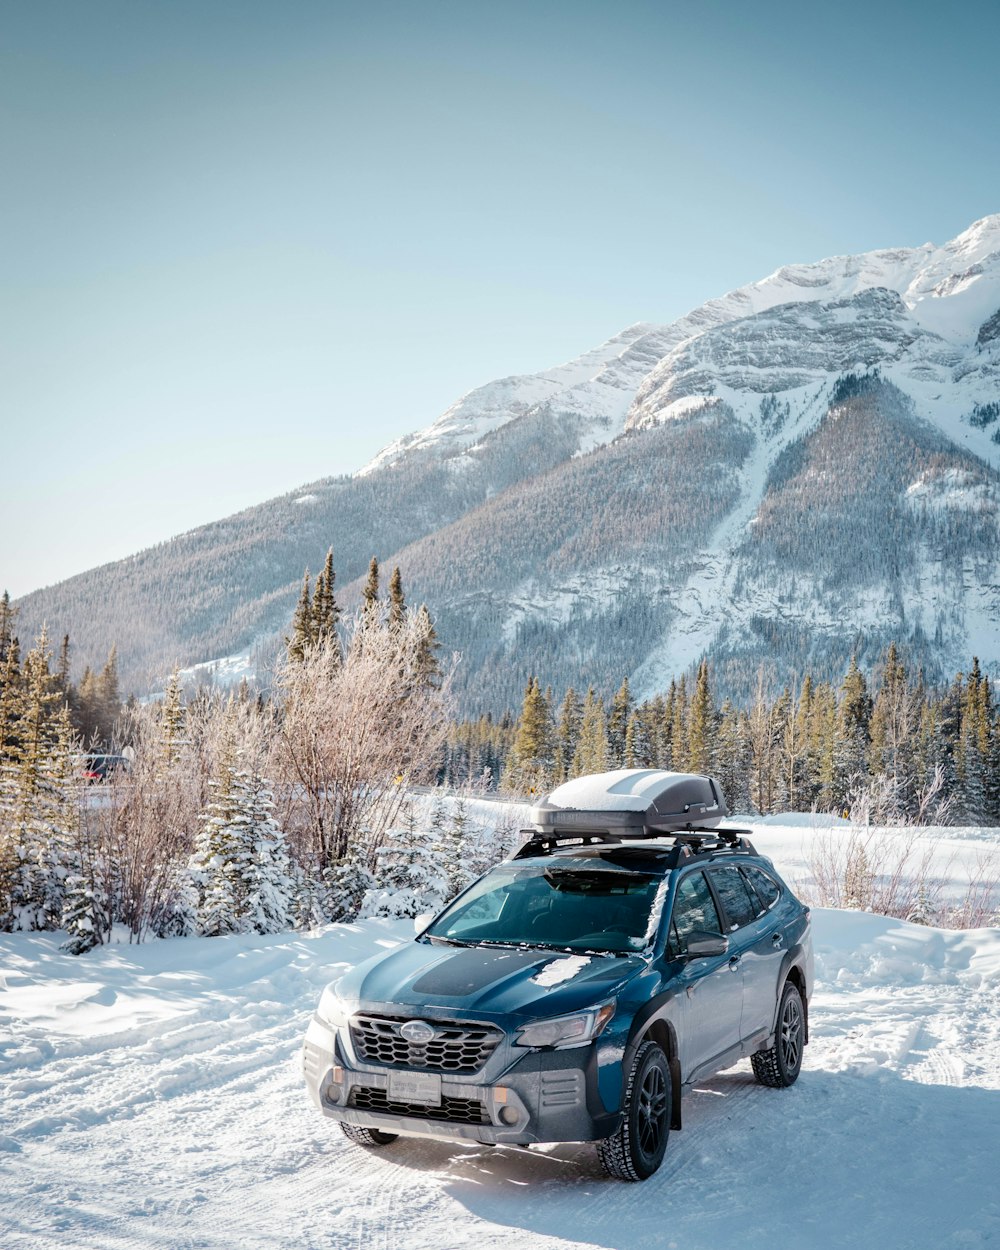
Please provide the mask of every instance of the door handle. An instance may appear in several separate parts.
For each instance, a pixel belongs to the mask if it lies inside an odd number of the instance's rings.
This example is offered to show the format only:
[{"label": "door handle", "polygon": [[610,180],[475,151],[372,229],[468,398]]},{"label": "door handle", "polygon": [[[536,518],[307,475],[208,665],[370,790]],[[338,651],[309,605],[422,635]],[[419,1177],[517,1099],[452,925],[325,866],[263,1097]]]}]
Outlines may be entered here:
[{"label": "door handle", "polygon": [[774,949],[780,949],[782,942],[782,936],[779,932],[772,935],[772,944]]},{"label": "door handle", "polygon": [[731,971],[735,972],[739,970],[741,959],[741,955],[734,955],[729,961],[728,965]]}]

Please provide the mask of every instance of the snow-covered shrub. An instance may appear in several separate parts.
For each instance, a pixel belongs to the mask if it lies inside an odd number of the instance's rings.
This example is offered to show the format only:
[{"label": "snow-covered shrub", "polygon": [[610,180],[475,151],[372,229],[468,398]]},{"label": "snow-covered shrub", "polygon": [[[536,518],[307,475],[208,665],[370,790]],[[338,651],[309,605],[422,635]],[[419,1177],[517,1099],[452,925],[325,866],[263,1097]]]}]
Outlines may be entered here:
[{"label": "snow-covered shrub", "polygon": [[435,815],[428,828],[422,825],[418,809],[411,799],[403,811],[400,825],[387,833],[385,845],[378,851],[373,885],[366,893],[361,911],[363,916],[415,917],[426,912],[440,909],[449,896],[449,883],[439,844],[442,815],[440,804],[435,805]]},{"label": "snow-covered shrub", "polygon": [[271,816],[272,798],[266,782],[254,771],[238,767],[235,745],[231,745],[221,761],[219,778],[211,784],[216,796],[201,814],[196,849],[190,861],[189,872],[197,894],[195,909],[198,932],[204,935],[241,932],[269,933],[281,930],[289,924],[293,886],[288,855],[283,832]]}]

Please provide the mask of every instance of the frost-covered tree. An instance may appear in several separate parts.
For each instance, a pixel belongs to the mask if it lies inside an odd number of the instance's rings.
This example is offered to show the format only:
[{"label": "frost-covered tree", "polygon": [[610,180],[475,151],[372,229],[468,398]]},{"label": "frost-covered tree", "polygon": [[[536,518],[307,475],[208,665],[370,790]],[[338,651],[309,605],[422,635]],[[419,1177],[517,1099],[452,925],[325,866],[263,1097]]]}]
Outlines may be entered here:
[{"label": "frost-covered tree", "polygon": [[414,801],[408,801],[402,813],[398,826],[387,835],[386,843],[378,855],[375,883],[366,895],[362,910],[363,915],[411,918],[440,908],[449,896],[449,886],[440,847],[441,812],[440,803],[434,805],[438,818],[437,828],[422,821]]},{"label": "frost-covered tree", "polygon": [[200,816],[200,826],[189,868],[198,895],[195,908],[198,931],[205,935],[244,932],[270,933],[286,928],[290,920],[293,885],[284,833],[272,817],[273,799],[267,783],[254,768],[242,766],[236,742],[235,726],[232,722],[219,762],[217,777],[210,785],[214,797]]},{"label": "frost-covered tree", "polygon": [[44,630],[36,645],[27,653],[16,683],[8,667],[9,688],[5,688],[3,716],[7,724],[0,728],[6,739],[0,759],[0,926],[10,929],[54,929],[61,923],[67,877],[73,868],[73,850],[80,813],[74,764],[76,745],[66,705],[61,702],[49,666],[51,654]]}]

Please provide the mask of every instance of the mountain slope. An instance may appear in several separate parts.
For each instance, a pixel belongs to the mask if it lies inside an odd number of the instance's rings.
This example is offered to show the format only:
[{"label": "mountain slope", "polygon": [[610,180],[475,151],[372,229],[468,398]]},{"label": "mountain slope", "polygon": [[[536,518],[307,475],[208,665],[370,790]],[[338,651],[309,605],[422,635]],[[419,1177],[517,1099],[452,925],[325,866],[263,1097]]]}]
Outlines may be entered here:
[{"label": "mountain slope", "polygon": [[[466,655],[458,682],[468,705],[502,706],[516,697],[527,673],[606,689],[626,673],[650,691],[712,650],[731,689],[743,690],[750,666],[766,660],[781,678],[793,676],[807,657],[835,669],[848,648],[875,651],[889,635],[908,640],[932,673],[965,661],[972,647],[995,672],[1000,661],[996,571],[987,554],[996,537],[996,467],[1000,461],[1000,214],[976,223],[951,242],[787,266],[663,326],[637,325],[564,366],[477,387],[428,428],[392,444],[353,478],[327,479],[21,601],[21,633],[70,631],[80,661],[101,662],[115,640],[127,684],[154,686],[173,662],[189,664],[248,649],[285,629],[305,565],[315,569],[333,544],[341,592],[350,604],[371,554],[401,566],[408,589],[431,604],[445,642]],[[842,570],[858,569],[857,594],[830,589]],[[879,372],[847,395],[842,378]],[[884,495],[885,509],[869,516],[870,497]]]}]

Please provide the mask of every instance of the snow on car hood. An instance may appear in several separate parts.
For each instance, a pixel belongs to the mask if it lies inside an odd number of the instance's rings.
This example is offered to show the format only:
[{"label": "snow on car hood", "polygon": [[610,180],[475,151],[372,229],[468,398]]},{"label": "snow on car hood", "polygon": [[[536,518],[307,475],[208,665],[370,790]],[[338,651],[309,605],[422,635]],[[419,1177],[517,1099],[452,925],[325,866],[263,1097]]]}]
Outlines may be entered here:
[{"label": "snow on car hood", "polygon": [[338,985],[338,993],[350,1008],[415,1010],[433,1007],[482,1014],[524,1015],[532,1017],[556,1015],[585,1008],[612,995],[625,983],[647,967],[642,956],[568,956],[549,950],[489,946],[455,947],[412,941],[389,953],[370,960],[348,973]]}]

